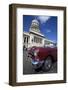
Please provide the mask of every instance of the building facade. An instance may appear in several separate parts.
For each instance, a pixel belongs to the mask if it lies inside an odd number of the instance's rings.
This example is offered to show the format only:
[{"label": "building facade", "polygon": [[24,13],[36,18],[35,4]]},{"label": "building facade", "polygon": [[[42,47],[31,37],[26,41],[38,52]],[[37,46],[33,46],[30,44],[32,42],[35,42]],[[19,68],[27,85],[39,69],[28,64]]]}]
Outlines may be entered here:
[{"label": "building facade", "polygon": [[23,46],[27,48],[34,46],[38,46],[41,47],[51,45],[55,44],[53,42],[45,38],[46,37],[42,34],[41,33],[39,27],[39,23],[35,18],[34,21],[33,19],[30,27],[29,32],[23,32]]}]

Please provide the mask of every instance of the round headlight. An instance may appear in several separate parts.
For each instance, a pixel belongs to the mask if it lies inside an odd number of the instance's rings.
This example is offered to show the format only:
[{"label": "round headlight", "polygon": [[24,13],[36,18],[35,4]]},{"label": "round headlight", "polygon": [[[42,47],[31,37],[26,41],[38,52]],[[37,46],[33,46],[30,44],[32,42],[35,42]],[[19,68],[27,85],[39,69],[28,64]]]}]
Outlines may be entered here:
[{"label": "round headlight", "polygon": [[37,52],[34,52],[34,56],[37,56]]},{"label": "round headlight", "polygon": [[38,56],[37,55],[39,51],[40,50],[35,50],[34,55],[34,56]]}]

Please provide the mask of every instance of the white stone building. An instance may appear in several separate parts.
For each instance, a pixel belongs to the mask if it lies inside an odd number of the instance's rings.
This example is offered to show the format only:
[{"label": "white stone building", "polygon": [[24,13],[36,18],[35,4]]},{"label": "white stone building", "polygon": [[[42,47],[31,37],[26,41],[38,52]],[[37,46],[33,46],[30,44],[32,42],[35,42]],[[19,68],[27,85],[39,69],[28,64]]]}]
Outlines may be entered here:
[{"label": "white stone building", "polygon": [[49,45],[53,45],[55,43],[45,38],[46,37],[42,34],[41,33],[39,27],[39,23],[35,18],[34,21],[33,19],[30,27],[29,32],[23,32],[23,37],[24,41],[23,39],[23,45],[27,48],[34,46],[38,46],[41,47]]}]

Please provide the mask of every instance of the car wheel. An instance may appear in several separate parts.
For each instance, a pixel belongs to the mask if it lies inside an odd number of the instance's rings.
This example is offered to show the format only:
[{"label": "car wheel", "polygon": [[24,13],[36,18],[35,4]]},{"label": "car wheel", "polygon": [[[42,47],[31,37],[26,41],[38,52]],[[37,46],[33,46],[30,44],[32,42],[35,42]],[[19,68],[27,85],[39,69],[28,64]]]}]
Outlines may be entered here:
[{"label": "car wheel", "polygon": [[44,62],[44,71],[49,71],[52,65],[52,59],[49,55],[49,58],[48,56]]}]

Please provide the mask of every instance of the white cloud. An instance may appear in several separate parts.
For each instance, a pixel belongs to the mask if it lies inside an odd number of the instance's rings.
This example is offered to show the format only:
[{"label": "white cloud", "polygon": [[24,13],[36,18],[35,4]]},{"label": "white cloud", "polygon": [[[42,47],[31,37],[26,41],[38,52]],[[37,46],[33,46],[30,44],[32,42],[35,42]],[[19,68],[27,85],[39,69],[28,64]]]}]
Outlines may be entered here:
[{"label": "white cloud", "polygon": [[38,16],[39,21],[40,19],[41,24],[45,23],[46,22],[50,19],[50,16]]},{"label": "white cloud", "polygon": [[49,33],[52,31],[49,29],[47,29],[46,32]]}]

